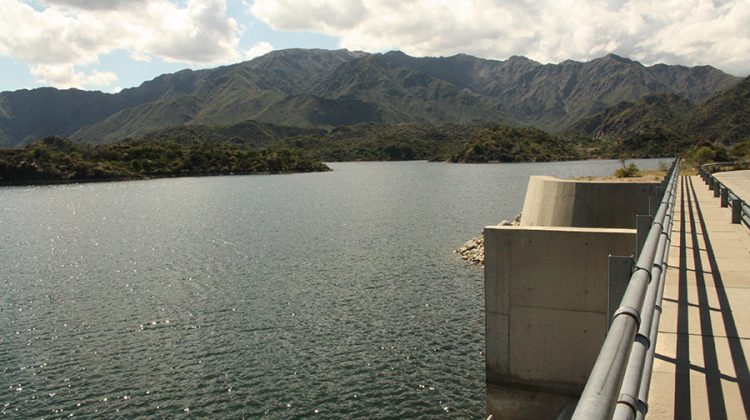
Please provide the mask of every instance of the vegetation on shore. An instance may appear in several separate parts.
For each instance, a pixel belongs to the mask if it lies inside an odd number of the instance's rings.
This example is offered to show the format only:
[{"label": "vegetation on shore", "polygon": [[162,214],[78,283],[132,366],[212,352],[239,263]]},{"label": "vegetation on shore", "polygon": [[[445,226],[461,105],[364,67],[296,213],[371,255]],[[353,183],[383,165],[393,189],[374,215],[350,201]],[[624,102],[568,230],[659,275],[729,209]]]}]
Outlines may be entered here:
[{"label": "vegetation on shore", "polygon": [[175,127],[171,130],[162,130],[144,137],[150,141],[197,141],[211,143],[230,138],[235,142],[256,147],[278,147],[302,150],[314,159],[333,162],[348,161],[386,161],[419,160],[446,161],[468,163],[495,162],[526,162],[579,159],[585,156],[577,151],[575,144],[538,129],[526,128],[516,128],[498,125],[472,125],[450,124],[445,125],[360,123],[336,128],[329,131],[314,131],[309,129],[307,133],[276,137],[243,135],[241,131],[247,124],[218,128],[211,130],[204,127]]},{"label": "vegetation on shore", "polygon": [[538,129],[526,128],[515,128],[498,126],[483,129],[476,133],[471,142],[464,146],[462,150],[450,155],[449,161],[463,163],[512,162],[539,162],[580,159],[584,156],[570,144],[557,137]]},{"label": "vegetation on shore", "polygon": [[614,176],[618,178],[624,178],[637,177],[641,174],[639,169],[636,164],[632,162],[628,164],[625,159],[621,159],[620,164],[621,162],[621,167],[614,171]]},{"label": "vegetation on shore", "polygon": [[[340,127],[330,131],[286,129],[282,126],[266,127],[263,123],[247,122],[236,126],[206,127],[179,126],[169,130],[161,130],[138,140],[127,140],[105,145],[75,143],[59,137],[48,137],[20,149],[0,149],[0,184],[44,183],[182,176],[325,171],[330,169],[321,161],[362,161],[427,160],[463,163],[514,162],[538,162],[601,158],[620,158],[680,156],[697,165],[715,161],[750,160],[750,139],[727,146],[716,142],[705,142],[689,145],[681,138],[676,140],[669,136],[651,136],[648,131],[642,132],[635,138],[617,143],[598,141],[582,136],[557,136],[538,129],[495,125],[475,126],[471,125],[381,124],[366,123]],[[638,168],[623,167],[620,176],[633,176]]]},{"label": "vegetation on shore", "polygon": [[48,137],[20,149],[0,149],[0,183],[10,184],[93,181],[98,180],[117,180],[180,176],[328,171],[330,169],[321,162],[311,159],[298,150],[269,148],[262,150],[226,143],[206,143],[180,144],[173,142],[125,141],[106,145],[77,144],[59,137]]},{"label": "vegetation on shore", "polygon": [[714,143],[704,142],[687,150],[684,156],[693,162],[698,165],[713,162],[740,161],[750,161],[750,138],[744,141],[736,143],[731,146],[726,146],[719,143]]}]

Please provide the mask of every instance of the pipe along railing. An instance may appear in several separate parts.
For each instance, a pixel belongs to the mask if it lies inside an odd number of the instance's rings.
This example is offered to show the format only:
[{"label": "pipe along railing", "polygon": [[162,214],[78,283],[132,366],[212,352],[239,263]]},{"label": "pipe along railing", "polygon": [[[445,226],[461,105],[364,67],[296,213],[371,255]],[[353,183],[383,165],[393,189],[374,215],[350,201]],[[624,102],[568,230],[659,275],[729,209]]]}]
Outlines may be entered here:
[{"label": "pipe along railing", "polygon": [[732,211],[732,215],[731,222],[735,224],[743,223],[750,228],[750,206],[735,193],[712,174],[724,170],[729,170],[746,169],[750,168],[750,161],[743,162],[724,162],[702,165],[699,169],[699,174],[704,181],[709,186],[709,190],[714,190],[714,197],[720,197],[720,203],[721,207],[731,207]]},{"label": "pipe along railing", "polygon": [[642,419],[647,411],[647,400],[655,351],[656,336],[660,317],[665,275],[679,174],[679,160],[675,158],[661,186],[664,191],[659,207],[654,216],[652,224],[638,257],[619,307],[614,313],[607,335],[572,417],[574,419]]}]

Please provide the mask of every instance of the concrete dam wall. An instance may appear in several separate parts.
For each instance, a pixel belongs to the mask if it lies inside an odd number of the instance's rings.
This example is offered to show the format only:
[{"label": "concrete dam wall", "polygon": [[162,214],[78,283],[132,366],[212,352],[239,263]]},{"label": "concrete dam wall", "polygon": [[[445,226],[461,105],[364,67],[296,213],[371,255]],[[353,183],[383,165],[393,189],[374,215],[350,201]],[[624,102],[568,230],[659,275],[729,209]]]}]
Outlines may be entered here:
[{"label": "concrete dam wall", "polygon": [[635,228],[635,214],[649,214],[650,197],[658,185],[654,183],[596,182],[587,182],[559,179],[547,176],[531,176],[525,198],[521,222],[521,226],[548,226],[602,228]]},{"label": "concrete dam wall", "polygon": [[649,213],[650,203],[656,195],[659,183],[632,183],[575,181],[539,176],[530,178],[520,226],[489,226],[484,229],[485,249],[486,411],[497,419],[555,418],[566,406],[580,395],[606,335],[609,319],[608,255],[630,256],[636,253],[636,215]]}]

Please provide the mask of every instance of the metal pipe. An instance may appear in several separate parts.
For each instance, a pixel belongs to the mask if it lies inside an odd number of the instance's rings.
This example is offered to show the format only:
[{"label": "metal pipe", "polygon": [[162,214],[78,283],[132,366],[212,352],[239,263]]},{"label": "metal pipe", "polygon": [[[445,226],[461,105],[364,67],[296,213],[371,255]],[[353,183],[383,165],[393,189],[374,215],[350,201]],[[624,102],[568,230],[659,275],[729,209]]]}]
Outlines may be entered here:
[{"label": "metal pipe", "polygon": [[595,363],[595,369],[608,370],[612,373],[605,375],[599,374],[595,375],[593,370],[586,384],[584,391],[571,419],[605,419],[610,417],[614,409],[614,401],[621,384],[624,373],[623,367],[627,362],[632,345],[636,330],[636,323],[632,317],[618,317],[613,320],[611,327]]},{"label": "metal pipe", "polygon": [[662,309],[661,304],[663,297],[668,260],[668,256],[671,243],[671,230],[673,222],[673,217],[670,217],[667,232],[665,232],[666,240],[667,241],[665,251],[662,260],[662,268],[657,295],[655,303],[653,320],[649,337],[651,345],[646,355],[646,361],[639,389],[638,402],[638,408],[636,415],[636,420],[643,420],[648,411],[648,399],[655,355],[657,335]]},{"label": "metal pipe", "polygon": [[[665,222],[669,223],[671,219],[666,217],[669,210],[673,208],[679,163],[675,161],[668,176],[669,182],[662,201],[654,217],[653,223],[636,263],[636,267],[618,309],[613,316],[612,323],[572,418],[577,419],[602,419],[611,417],[616,407],[618,392],[621,388],[634,344],[635,335],[642,322],[641,313],[652,276],[652,271],[659,245],[666,243],[661,240],[662,234],[665,230]],[[642,341],[651,331],[646,331],[638,339]],[[644,360],[639,353],[637,359]],[[636,401],[630,401],[635,407]],[[640,347],[637,352],[641,352]]]},{"label": "metal pipe", "polygon": [[641,318],[642,320],[637,333],[626,369],[625,375],[620,391],[620,395],[614,412],[613,419],[622,420],[632,420],[636,416],[639,391],[641,383],[641,377],[645,367],[647,353],[651,346],[650,336],[653,316],[662,268],[661,261],[666,243],[665,235],[661,234],[655,257],[655,262],[651,271],[651,278],[657,280],[650,282],[648,287]]}]

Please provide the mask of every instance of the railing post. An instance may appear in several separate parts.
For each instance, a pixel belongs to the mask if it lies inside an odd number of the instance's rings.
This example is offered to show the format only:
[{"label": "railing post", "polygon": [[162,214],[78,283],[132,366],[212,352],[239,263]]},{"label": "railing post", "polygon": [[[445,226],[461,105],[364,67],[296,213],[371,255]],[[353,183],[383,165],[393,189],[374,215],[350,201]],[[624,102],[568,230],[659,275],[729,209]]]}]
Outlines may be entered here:
[{"label": "railing post", "polygon": [[742,201],[739,199],[734,199],[733,198],[731,208],[732,206],[732,216],[731,223],[734,224],[739,224],[741,221],[742,205]]},{"label": "railing post", "polygon": [[724,189],[720,183],[716,179],[714,187],[714,192],[713,196],[715,197],[719,197],[720,196],[720,192],[723,188]]},{"label": "railing post", "polygon": [[720,205],[723,209],[724,208],[728,207],[728,198],[729,200],[728,188],[724,187],[726,188],[721,188],[720,195]]},{"label": "railing post", "polygon": [[708,188],[710,190],[714,190],[715,186],[715,181],[713,177],[711,176],[709,177]]}]

